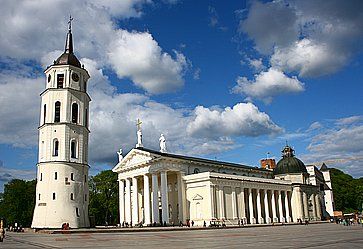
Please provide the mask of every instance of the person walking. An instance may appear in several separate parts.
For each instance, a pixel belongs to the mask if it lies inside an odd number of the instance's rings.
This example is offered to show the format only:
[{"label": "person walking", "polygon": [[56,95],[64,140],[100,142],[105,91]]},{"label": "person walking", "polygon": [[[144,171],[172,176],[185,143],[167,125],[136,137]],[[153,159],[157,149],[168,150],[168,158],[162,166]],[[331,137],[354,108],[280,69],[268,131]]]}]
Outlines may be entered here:
[{"label": "person walking", "polygon": [[3,242],[5,235],[5,230],[3,224],[3,220],[1,220],[0,223],[0,242]]}]

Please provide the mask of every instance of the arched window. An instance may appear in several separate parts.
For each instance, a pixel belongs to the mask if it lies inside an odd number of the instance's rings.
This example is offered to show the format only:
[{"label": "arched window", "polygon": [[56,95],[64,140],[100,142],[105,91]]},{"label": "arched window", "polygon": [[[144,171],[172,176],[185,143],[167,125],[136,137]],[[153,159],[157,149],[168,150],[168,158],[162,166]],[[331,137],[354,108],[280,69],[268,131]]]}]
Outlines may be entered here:
[{"label": "arched window", "polygon": [[58,156],[59,154],[59,141],[56,139],[54,139],[53,144],[53,156]]},{"label": "arched window", "polygon": [[76,147],[76,142],[77,141],[73,140],[71,142],[71,158],[77,158]]},{"label": "arched window", "polygon": [[43,111],[43,124],[47,123],[46,122],[46,104],[44,104]]},{"label": "arched window", "polygon": [[78,123],[78,105],[77,103],[73,103],[72,106],[72,123]]},{"label": "arched window", "polygon": [[60,118],[61,104],[58,100],[55,104],[55,109],[54,118],[54,122],[60,122]]},{"label": "arched window", "polygon": [[80,217],[79,210],[80,209],[76,208],[76,216],[79,217]]},{"label": "arched window", "polygon": [[200,172],[199,168],[195,168],[193,172],[195,174],[201,173]]}]

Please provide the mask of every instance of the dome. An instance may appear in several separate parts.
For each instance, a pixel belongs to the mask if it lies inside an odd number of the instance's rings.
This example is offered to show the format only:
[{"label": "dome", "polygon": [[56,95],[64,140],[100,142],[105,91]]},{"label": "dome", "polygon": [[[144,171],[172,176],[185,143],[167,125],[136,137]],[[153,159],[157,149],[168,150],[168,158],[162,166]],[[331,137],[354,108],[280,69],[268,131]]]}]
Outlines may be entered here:
[{"label": "dome", "polygon": [[306,167],[302,161],[294,156],[294,150],[289,146],[287,146],[283,149],[282,154],[283,152],[283,157],[277,164],[275,169],[274,170],[274,174],[276,175],[280,174],[299,173],[307,173]]},{"label": "dome", "polygon": [[54,65],[72,65],[81,68],[81,64],[76,56],[72,53],[68,53],[64,52],[54,63]]}]

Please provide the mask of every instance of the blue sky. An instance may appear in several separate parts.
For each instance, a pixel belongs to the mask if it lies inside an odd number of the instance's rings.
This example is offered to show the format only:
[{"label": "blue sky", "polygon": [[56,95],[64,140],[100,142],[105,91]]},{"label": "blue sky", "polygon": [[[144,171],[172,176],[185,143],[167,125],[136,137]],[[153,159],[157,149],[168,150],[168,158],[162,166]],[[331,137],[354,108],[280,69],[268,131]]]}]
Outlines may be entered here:
[{"label": "blue sky", "polygon": [[158,150],[158,139],[161,133],[166,135],[168,152],[242,163],[255,166],[269,152],[271,157],[280,159],[280,151],[286,141],[295,148],[297,156],[307,163],[327,162],[327,166],[339,168],[356,177],[362,177],[363,155],[362,71],[363,25],[363,5],[361,1],[240,1],[153,1],[147,0],[109,1],[15,1],[5,0],[0,11],[4,21],[1,27],[0,55],[0,191],[5,182],[13,178],[31,179],[35,177],[37,157],[37,131],[40,101],[39,94],[44,88],[43,69],[62,53],[67,27],[69,12],[74,16],[73,29],[75,52],[90,74],[89,93],[92,99],[90,147],[91,173],[95,174],[104,169],[111,169],[117,160],[116,150],[129,151],[136,143],[136,118],[143,120],[144,147]]}]

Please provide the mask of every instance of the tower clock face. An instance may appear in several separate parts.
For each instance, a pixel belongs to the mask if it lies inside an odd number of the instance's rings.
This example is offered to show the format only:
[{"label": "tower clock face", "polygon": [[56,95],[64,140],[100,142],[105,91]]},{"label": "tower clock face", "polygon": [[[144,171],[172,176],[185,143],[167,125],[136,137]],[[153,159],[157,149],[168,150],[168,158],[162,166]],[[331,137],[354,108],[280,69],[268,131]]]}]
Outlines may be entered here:
[{"label": "tower clock face", "polygon": [[79,80],[79,78],[78,74],[74,73],[72,75],[72,80],[76,82],[80,81]]}]

